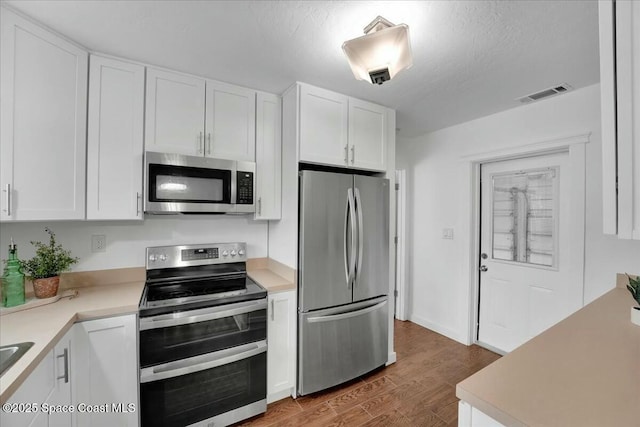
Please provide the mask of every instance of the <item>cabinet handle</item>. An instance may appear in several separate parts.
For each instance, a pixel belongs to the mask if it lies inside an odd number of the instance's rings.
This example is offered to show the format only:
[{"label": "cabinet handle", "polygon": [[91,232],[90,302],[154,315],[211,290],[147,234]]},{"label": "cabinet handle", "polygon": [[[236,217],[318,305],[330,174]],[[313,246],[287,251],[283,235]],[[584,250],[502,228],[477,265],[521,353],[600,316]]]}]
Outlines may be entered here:
[{"label": "cabinet handle", "polygon": [[11,216],[11,184],[6,184],[6,189],[4,190],[2,190],[6,192],[6,203],[7,209],[4,210],[7,212],[7,216]]},{"label": "cabinet handle", "polygon": [[64,382],[67,383],[69,382],[69,367],[68,350],[69,349],[65,348],[62,355],[58,355],[55,357],[60,358],[64,358],[64,374],[55,378],[58,380],[61,379],[64,379]]},{"label": "cabinet handle", "polygon": [[352,146],[351,149],[351,164],[354,164],[355,156],[355,146]]},{"label": "cabinet handle", "polygon": [[348,145],[345,145],[344,150],[345,153],[344,154],[345,157],[344,158],[345,164],[348,164]]},{"label": "cabinet handle", "polygon": [[261,201],[261,197],[259,197],[258,200],[258,215],[261,215],[261,208],[262,204]]},{"label": "cabinet handle", "polygon": [[275,319],[275,309],[274,304],[275,300],[272,299],[271,302],[271,320],[274,321]]},{"label": "cabinet handle", "polygon": [[137,192],[136,193],[136,217],[140,216],[141,211],[140,208],[141,197],[141,193]]},{"label": "cabinet handle", "polygon": [[199,134],[198,141],[198,153],[200,153],[204,154],[204,145],[203,134],[202,130]]},{"label": "cabinet handle", "polygon": [[208,154],[211,154],[211,133],[208,133],[207,138],[208,142],[207,146]]}]

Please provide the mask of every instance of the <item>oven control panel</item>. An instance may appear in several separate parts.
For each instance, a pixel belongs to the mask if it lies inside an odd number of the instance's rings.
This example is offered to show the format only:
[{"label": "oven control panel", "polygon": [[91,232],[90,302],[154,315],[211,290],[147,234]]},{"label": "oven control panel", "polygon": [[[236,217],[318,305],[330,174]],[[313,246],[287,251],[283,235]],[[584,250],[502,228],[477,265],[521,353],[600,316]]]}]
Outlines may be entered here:
[{"label": "oven control panel", "polygon": [[247,258],[246,253],[246,243],[217,243],[213,244],[185,245],[152,247],[146,249],[146,270],[165,268],[170,268],[192,266],[238,262],[245,262]]}]

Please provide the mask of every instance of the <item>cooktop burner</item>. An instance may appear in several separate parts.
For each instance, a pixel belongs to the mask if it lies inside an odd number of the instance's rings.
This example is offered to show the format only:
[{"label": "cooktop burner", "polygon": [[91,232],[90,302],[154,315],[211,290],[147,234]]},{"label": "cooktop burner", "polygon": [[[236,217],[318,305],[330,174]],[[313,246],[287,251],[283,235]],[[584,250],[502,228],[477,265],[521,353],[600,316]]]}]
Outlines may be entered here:
[{"label": "cooktop burner", "polygon": [[147,297],[147,302],[158,301],[180,298],[184,298],[196,296],[224,294],[235,291],[244,291],[246,288],[246,276],[232,278],[220,279],[213,277],[206,279],[191,280],[182,282],[176,281],[163,284],[150,285]]},{"label": "cooktop burner", "polygon": [[[147,248],[147,279],[139,306],[139,312],[142,317],[252,300],[266,297],[266,291],[246,276],[245,244],[216,244],[167,247]],[[228,259],[217,258],[220,254]]]}]

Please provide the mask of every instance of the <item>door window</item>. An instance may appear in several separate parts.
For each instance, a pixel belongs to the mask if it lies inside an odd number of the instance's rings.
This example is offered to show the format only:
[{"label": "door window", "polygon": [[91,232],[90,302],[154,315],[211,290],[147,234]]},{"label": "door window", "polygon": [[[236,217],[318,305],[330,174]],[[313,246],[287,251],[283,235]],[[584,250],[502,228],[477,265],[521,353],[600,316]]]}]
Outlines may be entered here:
[{"label": "door window", "polygon": [[558,167],[541,170],[530,170],[492,176],[492,215],[493,219],[492,240],[492,259],[552,267],[556,267],[557,259],[556,253],[557,243],[556,223],[557,219],[557,199],[558,187],[557,183]]}]

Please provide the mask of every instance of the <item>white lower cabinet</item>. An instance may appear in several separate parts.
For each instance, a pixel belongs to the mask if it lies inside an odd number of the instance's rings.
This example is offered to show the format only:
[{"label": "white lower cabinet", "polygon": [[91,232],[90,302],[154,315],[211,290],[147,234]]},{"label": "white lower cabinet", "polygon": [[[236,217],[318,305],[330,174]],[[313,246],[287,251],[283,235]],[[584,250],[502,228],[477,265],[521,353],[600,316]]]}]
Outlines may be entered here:
[{"label": "white lower cabinet", "polygon": [[103,426],[135,426],[139,425],[137,345],[136,315],[132,314],[81,322],[74,325],[76,344],[74,370],[74,381],[75,385],[74,402],[77,406],[82,404],[97,410],[77,412],[75,425],[79,427],[86,426],[98,427]]},{"label": "white lower cabinet", "polygon": [[[72,413],[68,411],[72,403],[72,374],[71,370],[73,341],[73,330],[70,330],[46,356],[7,402],[8,406],[0,412],[0,425],[5,426],[17,427],[28,426],[67,427],[72,425]],[[51,408],[59,411],[49,410]],[[63,408],[67,409],[66,413]]]},{"label": "white lower cabinet", "polygon": [[268,346],[267,361],[267,402],[270,403],[295,394],[296,348],[296,290],[268,294],[268,314],[267,337]]}]

